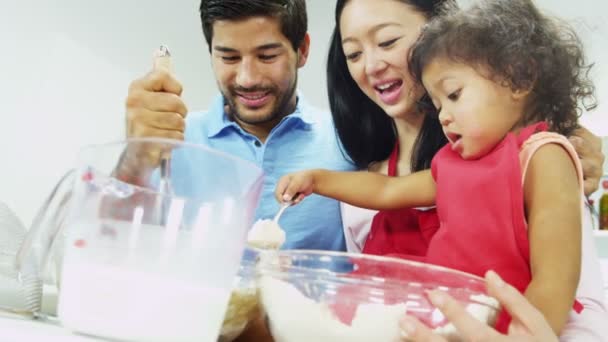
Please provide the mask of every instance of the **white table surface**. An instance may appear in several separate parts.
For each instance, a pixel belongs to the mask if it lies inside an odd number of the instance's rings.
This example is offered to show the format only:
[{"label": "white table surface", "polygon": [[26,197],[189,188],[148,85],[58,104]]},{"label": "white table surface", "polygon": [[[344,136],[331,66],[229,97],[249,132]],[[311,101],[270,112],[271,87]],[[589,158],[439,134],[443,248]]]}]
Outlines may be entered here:
[{"label": "white table surface", "polygon": [[[0,315],[0,341],[20,341],[69,342],[91,342],[108,341],[105,340],[73,333],[67,329],[59,325],[57,321],[53,319],[45,320],[36,320],[16,318]],[[43,295],[42,312],[48,314],[50,313],[55,314],[57,299],[57,292],[55,287],[44,286]]]},{"label": "white table surface", "polygon": [[104,341],[95,338],[74,334],[62,327],[51,322],[46,322],[35,320],[29,320],[0,317],[0,340],[5,341],[48,341],[53,342],[57,341],[66,342],[83,342]]},{"label": "white table surface", "polygon": [[[0,314],[0,341],[15,341],[74,342],[92,342],[109,341],[106,340],[73,333],[52,320],[31,320],[5,317]],[[45,286],[42,311],[46,313],[50,313],[55,311],[57,298],[56,289]],[[608,259],[602,259],[601,262],[603,272],[605,276],[605,285],[606,303],[608,303]]]}]

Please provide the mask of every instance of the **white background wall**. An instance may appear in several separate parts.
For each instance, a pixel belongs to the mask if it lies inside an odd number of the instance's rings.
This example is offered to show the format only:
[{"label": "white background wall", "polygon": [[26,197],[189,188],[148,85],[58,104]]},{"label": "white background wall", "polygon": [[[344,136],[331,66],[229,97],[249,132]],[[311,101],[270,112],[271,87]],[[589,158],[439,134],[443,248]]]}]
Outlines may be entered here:
[{"label": "white background wall", "polygon": [[[102,1],[80,0],[0,0],[0,40],[3,50],[0,54],[1,79],[0,86],[0,200],[10,204],[27,225],[44,197],[60,176],[70,167],[79,148],[83,145],[121,139],[124,131],[124,101],[129,81],[148,71],[152,52],[160,43],[168,44],[173,52],[176,72],[185,87],[184,98],[190,109],[201,109],[207,106],[216,89],[198,15],[198,0],[108,0]],[[538,0],[541,6],[551,8],[553,12],[575,20],[588,44],[590,57],[598,62],[595,72],[601,103],[599,110],[584,117],[583,122],[598,134],[608,135],[608,106],[603,104],[608,100],[608,54],[606,48],[608,43],[607,2],[599,0]],[[312,53],[308,63],[300,74],[300,88],[309,101],[321,107],[327,107],[325,88],[325,64],[327,43],[333,26],[334,0],[308,0]]]}]

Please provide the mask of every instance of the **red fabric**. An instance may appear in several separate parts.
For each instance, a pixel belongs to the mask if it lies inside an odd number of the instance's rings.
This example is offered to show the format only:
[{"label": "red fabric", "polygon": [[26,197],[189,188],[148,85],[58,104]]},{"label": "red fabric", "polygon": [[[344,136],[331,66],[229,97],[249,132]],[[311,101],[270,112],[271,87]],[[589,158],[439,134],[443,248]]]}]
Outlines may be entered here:
[{"label": "red fabric", "polygon": [[[524,128],[518,135],[510,133],[491,152],[477,160],[464,160],[447,145],[439,151],[433,160],[431,169],[437,185],[437,195],[436,202],[441,223],[441,228],[433,238],[428,248],[425,261],[482,276],[491,269],[497,272],[504,280],[523,292],[531,281],[531,273],[529,264],[529,245],[525,215],[522,175],[519,158],[519,152],[522,144],[534,133],[547,127],[544,122]],[[504,311],[499,317],[496,327],[499,331],[506,332],[511,318]]]},{"label": "red fabric", "polygon": [[[404,208],[404,209],[380,211],[374,216],[371,226],[370,231],[362,251],[364,254],[385,255],[397,255],[406,256],[410,259],[420,260],[425,255],[429,242],[439,227],[439,221],[435,209],[424,210],[419,210],[412,208]],[[388,176],[397,176],[397,164],[399,152],[399,146],[397,143],[389,158]]]},{"label": "red fabric", "polygon": [[[429,242],[439,227],[439,221],[435,209],[421,210],[410,208],[405,209],[380,211],[373,218],[370,231],[364,246],[362,253],[367,254],[392,256],[420,261],[424,259]],[[350,275],[357,276],[365,275],[371,276],[402,279],[424,283],[432,284],[439,281],[443,283],[449,281],[428,272],[412,272],[412,270],[402,269],[397,270],[388,268],[381,268],[374,264],[367,265],[363,259],[355,262],[357,269]],[[332,305],[333,312],[339,320],[350,326],[358,305],[356,301],[341,301]],[[368,289],[353,285],[354,286],[342,286],[339,290],[340,294],[339,298],[366,297]],[[399,146],[397,142],[389,158],[388,164],[388,176],[397,176],[397,164],[399,152]],[[403,302],[403,295],[396,294],[395,298],[384,297],[386,305]],[[421,287],[418,294],[422,296],[426,296]],[[426,317],[420,315],[419,320],[424,321]],[[408,294],[413,294],[412,289],[408,289]]]},{"label": "red fabric", "polygon": [[[373,218],[370,231],[362,251],[365,254],[392,256],[422,261],[425,255],[428,244],[439,227],[439,222],[435,208],[425,211],[409,208],[395,210],[379,211]],[[431,283],[440,280],[431,275],[420,272],[413,274],[407,270],[382,269],[374,265],[366,265],[364,260],[357,260],[354,265],[358,268],[349,275],[358,276],[364,275],[390,278],[395,277],[411,280],[419,279],[420,284],[426,281]],[[358,305],[357,301],[348,301],[344,300],[331,306],[336,317],[345,324],[350,325]],[[340,295],[336,298],[343,298],[364,297],[368,295],[367,289],[354,285],[350,286],[346,285],[339,288]],[[399,146],[397,142],[389,158],[388,164],[388,176],[397,176],[397,164],[399,152]],[[391,304],[402,302],[403,296],[396,298],[385,298],[385,304]],[[426,296],[421,287],[419,295]],[[419,317],[423,322],[425,317]]]},{"label": "red fabric", "polygon": [[[369,236],[362,253],[395,256],[443,266],[483,277],[488,270],[494,270],[507,282],[523,293],[531,281],[530,256],[524,201],[522,178],[519,156],[521,145],[533,134],[547,129],[546,123],[539,123],[525,128],[517,135],[510,133],[491,152],[477,160],[464,160],[447,145],[438,152],[432,163],[432,173],[437,185],[437,212],[412,209],[379,212],[373,220]],[[369,267],[359,264],[354,274],[372,274],[379,277],[394,277],[425,282],[439,281],[448,286],[449,279],[418,273],[413,275],[389,269],[377,269],[371,272]],[[337,302],[334,311],[344,323],[350,324],[357,305]],[[495,328],[501,332],[506,333],[511,319],[504,310],[499,316]],[[396,176],[396,163],[399,147],[395,148],[389,160],[389,176]],[[364,295],[364,290],[346,286],[340,289],[341,293],[352,295]],[[581,304],[577,301],[573,307],[577,313],[581,311]]]},{"label": "red fabric", "polygon": [[584,307],[582,303],[581,303],[577,300],[575,300],[575,302],[573,306],[573,310],[578,314],[580,314],[584,309]]}]

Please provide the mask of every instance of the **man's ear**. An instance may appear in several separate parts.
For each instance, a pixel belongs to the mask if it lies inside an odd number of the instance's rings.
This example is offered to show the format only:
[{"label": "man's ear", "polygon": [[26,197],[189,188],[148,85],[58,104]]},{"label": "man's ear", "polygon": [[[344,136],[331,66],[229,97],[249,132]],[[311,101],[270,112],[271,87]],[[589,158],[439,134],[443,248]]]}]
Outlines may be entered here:
[{"label": "man's ear", "polygon": [[308,33],[306,33],[297,51],[297,59],[298,57],[297,63],[297,67],[299,68],[303,67],[306,63],[309,54],[310,44],[310,37]]}]

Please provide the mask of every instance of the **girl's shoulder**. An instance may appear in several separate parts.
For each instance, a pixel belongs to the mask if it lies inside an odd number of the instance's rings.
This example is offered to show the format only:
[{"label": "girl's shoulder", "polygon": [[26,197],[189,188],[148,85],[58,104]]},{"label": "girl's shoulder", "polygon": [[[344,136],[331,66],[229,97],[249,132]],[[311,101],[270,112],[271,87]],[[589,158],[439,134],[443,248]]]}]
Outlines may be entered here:
[{"label": "girl's shoulder", "polygon": [[548,144],[556,144],[561,146],[578,162],[578,157],[574,147],[566,137],[558,133],[546,131],[541,131],[531,135],[525,140],[521,146],[519,155],[522,166],[527,163],[538,150],[540,148]]},{"label": "girl's shoulder", "polygon": [[582,184],[583,176],[581,163],[577,153],[574,147],[566,137],[558,133],[546,131],[542,131],[533,134],[526,139],[521,146],[519,154],[520,164],[522,172],[522,179],[525,179],[526,172],[530,162],[539,149],[550,144],[555,144],[561,146],[569,155],[577,171],[579,178],[580,184]]}]

